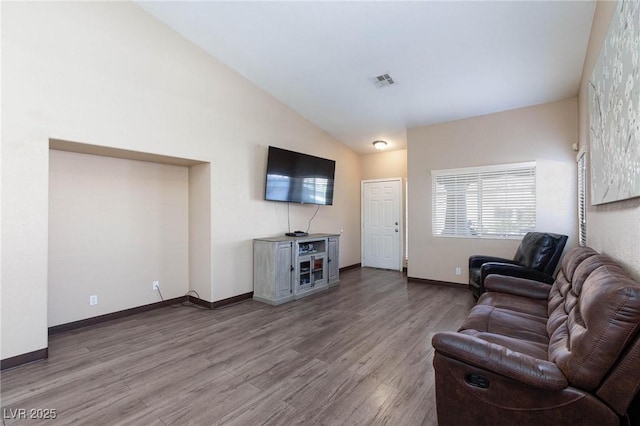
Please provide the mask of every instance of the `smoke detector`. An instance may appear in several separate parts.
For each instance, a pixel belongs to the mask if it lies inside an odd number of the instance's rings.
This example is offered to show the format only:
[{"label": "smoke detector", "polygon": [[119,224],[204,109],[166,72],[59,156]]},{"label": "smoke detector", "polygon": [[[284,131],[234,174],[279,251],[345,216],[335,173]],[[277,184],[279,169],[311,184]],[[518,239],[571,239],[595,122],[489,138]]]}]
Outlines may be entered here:
[{"label": "smoke detector", "polygon": [[371,80],[377,88],[381,88],[397,84],[393,79],[388,73],[387,73],[371,78]]}]

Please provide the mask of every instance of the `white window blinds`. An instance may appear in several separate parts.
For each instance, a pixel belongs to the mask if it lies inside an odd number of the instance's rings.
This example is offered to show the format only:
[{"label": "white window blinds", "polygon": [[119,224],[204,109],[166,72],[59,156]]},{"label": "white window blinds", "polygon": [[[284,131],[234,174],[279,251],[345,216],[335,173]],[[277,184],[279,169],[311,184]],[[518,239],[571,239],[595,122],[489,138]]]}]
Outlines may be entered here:
[{"label": "white window blinds", "polygon": [[475,237],[504,238],[519,237],[536,228],[536,162],[524,163],[457,169],[432,171],[432,230],[434,236],[449,237]]},{"label": "white window blinds", "polygon": [[578,156],[578,218],[579,246],[586,246],[586,199],[587,195],[586,190],[586,152],[581,152]]}]

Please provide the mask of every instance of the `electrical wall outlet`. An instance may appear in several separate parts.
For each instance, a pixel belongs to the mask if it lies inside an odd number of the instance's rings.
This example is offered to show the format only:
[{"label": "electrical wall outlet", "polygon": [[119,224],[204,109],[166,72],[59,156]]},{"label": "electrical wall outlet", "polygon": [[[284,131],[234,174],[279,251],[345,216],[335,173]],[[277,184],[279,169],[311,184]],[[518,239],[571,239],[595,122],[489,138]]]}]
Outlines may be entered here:
[{"label": "electrical wall outlet", "polygon": [[455,270],[456,275],[461,275],[461,267],[456,267]]},{"label": "electrical wall outlet", "polygon": [[90,306],[93,306],[98,304],[98,296],[96,295],[91,295],[89,298],[89,302]]},{"label": "electrical wall outlet", "polygon": [[155,290],[159,290],[159,282],[158,280],[154,280],[152,284],[152,288],[155,292]]}]

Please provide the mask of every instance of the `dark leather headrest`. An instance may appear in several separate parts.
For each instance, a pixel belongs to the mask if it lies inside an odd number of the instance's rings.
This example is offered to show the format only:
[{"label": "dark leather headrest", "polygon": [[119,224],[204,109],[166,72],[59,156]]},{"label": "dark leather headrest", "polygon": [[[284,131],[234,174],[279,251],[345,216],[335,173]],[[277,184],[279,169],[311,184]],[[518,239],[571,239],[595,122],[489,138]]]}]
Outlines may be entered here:
[{"label": "dark leather headrest", "polygon": [[523,266],[542,271],[544,270],[555,253],[558,246],[558,239],[552,235],[547,233],[529,232],[524,237],[515,255],[514,260]]}]

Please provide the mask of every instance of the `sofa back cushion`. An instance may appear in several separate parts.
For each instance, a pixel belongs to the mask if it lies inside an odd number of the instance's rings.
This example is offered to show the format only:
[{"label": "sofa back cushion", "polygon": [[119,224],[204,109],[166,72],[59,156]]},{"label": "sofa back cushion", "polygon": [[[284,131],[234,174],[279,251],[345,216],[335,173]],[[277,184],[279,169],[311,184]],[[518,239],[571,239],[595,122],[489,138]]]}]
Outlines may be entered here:
[{"label": "sofa back cushion", "polygon": [[589,247],[575,247],[568,251],[565,255],[562,260],[561,267],[561,273],[564,274],[569,283],[573,280],[573,275],[578,266],[586,259],[592,256],[598,255],[599,253],[593,249]]},{"label": "sofa back cushion", "polygon": [[[598,255],[586,258],[575,269],[569,286],[563,285],[556,286],[557,293],[554,302],[560,301],[550,315],[547,324],[547,331],[550,337],[549,350],[549,360],[555,363],[565,375],[572,386],[589,391],[596,389],[624,350],[640,331],[640,285],[631,279],[625,271],[607,256]],[[563,297],[559,296],[563,290],[567,293]],[[550,303],[554,297],[550,294]]]}]

